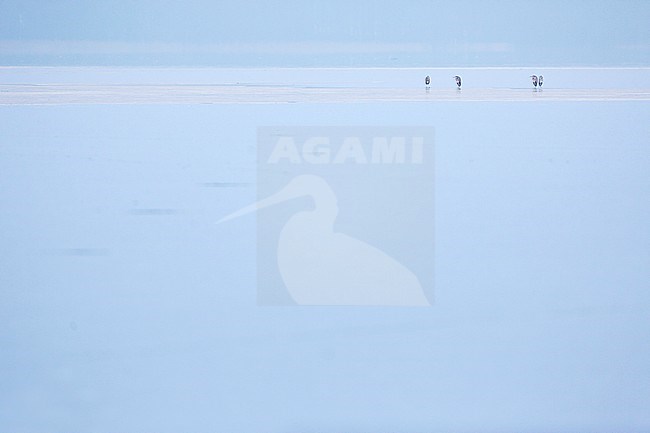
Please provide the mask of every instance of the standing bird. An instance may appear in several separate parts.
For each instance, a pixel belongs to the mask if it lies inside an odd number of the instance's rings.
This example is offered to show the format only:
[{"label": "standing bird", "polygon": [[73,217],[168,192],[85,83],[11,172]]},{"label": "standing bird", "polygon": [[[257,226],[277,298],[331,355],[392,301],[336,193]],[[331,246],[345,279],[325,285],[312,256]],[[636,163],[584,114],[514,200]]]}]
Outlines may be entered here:
[{"label": "standing bird", "polygon": [[543,84],[544,78],[542,75],[540,75],[538,81],[539,88],[541,88]]},{"label": "standing bird", "polygon": [[425,85],[428,87],[430,84],[430,76],[426,76],[425,79]]},{"label": "standing bird", "polygon": [[462,84],[462,81],[460,76],[457,75],[453,77],[455,80],[456,84],[458,87],[458,89],[460,89]]},{"label": "standing bird", "polygon": [[538,77],[535,75],[531,75],[530,78],[532,79],[532,83],[535,88],[537,88],[538,84]]}]

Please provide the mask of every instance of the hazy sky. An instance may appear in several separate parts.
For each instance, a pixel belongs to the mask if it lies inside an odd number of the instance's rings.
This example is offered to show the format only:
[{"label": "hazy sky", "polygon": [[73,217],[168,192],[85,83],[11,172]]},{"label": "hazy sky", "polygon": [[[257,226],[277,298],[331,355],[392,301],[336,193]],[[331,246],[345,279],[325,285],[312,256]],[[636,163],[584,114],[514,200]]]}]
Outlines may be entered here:
[{"label": "hazy sky", "polygon": [[90,1],[68,0],[49,2],[29,0],[0,0],[0,64],[28,64],[49,63],[243,65],[379,65],[412,66],[540,64],[548,65],[650,65],[650,0],[609,1],[529,1],[395,1],[391,2],[330,0],[326,1],[217,1],[201,0],[179,1]]}]

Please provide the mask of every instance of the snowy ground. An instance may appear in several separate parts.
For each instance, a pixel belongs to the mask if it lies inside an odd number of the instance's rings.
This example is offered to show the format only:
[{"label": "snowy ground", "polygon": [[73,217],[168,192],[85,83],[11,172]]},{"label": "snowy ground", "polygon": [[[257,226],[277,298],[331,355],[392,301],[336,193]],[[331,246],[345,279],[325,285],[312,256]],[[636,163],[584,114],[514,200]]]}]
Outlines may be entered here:
[{"label": "snowy ground", "polygon": [[[462,69],[257,69],[200,69],[196,70],[115,68],[106,70],[93,68],[0,68],[0,104],[219,104],[260,103],[304,103],[415,102],[453,101],[475,102],[488,101],[645,101],[650,100],[650,88],[646,83],[650,70],[641,68],[619,69],[482,68]],[[546,73],[545,88],[535,89],[530,82],[530,76]],[[464,77],[463,90],[459,92],[451,78],[455,73]],[[432,78],[430,88],[424,88],[424,78],[427,74]]]},{"label": "snowy ground", "polygon": [[650,101],[650,89],[493,89],[432,89],[396,88],[363,88],[301,87],[235,85],[229,86],[201,85],[152,85],[148,86],[136,85],[12,85],[0,87],[0,104],[13,105],[101,104],[199,104],[306,103],[417,102],[452,101],[475,102],[578,101]]},{"label": "snowy ground", "polygon": [[[0,418],[6,431],[161,432],[230,432],[643,431],[650,429],[650,195],[650,111],[647,69],[297,70],[152,70],[81,68],[0,68]],[[261,307],[256,304],[256,243],[254,215],[220,226],[216,220],[256,200],[256,128],[267,125],[353,125],[432,126],[436,129],[435,215],[435,293],[431,308]],[[545,90],[534,92],[527,77],[534,73],[546,75]],[[458,93],[450,76],[460,73],[467,84]],[[432,76],[432,88],[426,93],[423,76]],[[368,231],[384,231],[368,220]]]}]

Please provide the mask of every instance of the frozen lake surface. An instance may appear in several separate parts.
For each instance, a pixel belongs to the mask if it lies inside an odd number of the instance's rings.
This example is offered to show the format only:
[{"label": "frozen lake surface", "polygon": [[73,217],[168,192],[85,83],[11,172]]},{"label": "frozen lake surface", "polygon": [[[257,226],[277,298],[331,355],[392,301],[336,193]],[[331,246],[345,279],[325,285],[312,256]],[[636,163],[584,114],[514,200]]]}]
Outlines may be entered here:
[{"label": "frozen lake surface", "polygon": [[[468,102],[577,101],[650,101],[650,88],[646,86],[650,69],[638,68],[580,69],[518,68],[426,69],[422,68],[404,69],[211,69],[185,70],[181,69],[79,68],[0,68],[0,104],[183,104],[312,103],[407,102],[458,101]],[[529,74],[547,74],[544,89],[534,89],[530,83]],[[463,90],[459,92],[451,79],[452,73],[464,76]],[[431,88],[425,88],[423,82],[426,75],[432,76]]]},{"label": "frozen lake surface", "polygon": [[402,102],[431,102],[442,101],[477,102],[576,101],[650,101],[650,89],[545,89],[541,90],[519,89],[432,89],[427,90],[408,88],[348,88],[253,85],[234,85],[230,86],[208,85],[109,85],[12,85],[0,87],[0,104],[18,105],[97,104],[240,104],[321,103]]},{"label": "frozen lake surface", "polygon": [[[650,429],[650,127],[649,69],[492,68],[472,69],[208,69],[10,68],[0,68],[0,403],[0,423],[8,431],[250,432],[609,431],[646,431]],[[428,216],[435,230],[434,292],[428,294],[431,307],[262,307],[257,304],[255,215],[218,225],[217,220],[257,200],[257,143],[259,126],[435,127],[435,210]],[[355,236],[399,245],[390,253],[403,262],[422,246],[415,240],[394,239],[394,231],[368,218]],[[361,209],[343,201],[339,205],[339,224],[352,226]],[[532,73],[545,75],[544,91],[534,91],[529,82]],[[402,223],[400,209],[379,208],[392,215],[396,228]],[[287,205],[286,214],[311,206],[300,201]],[[463,91],[456,91],[452,75],[463,75]],[[426,74],[433,80],[428,93],[423,86]],[[369,197],[379,193],[367,184]]]}]

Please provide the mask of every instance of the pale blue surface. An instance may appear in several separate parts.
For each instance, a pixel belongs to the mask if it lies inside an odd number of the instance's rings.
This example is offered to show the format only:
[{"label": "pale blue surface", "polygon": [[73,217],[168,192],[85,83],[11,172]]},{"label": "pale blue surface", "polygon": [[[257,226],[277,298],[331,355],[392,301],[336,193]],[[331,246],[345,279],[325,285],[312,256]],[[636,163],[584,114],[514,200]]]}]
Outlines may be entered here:
[{"label": "pale blue surface", "polygon": [[[647,431],[650,427],[650,188],[650,107],[647,102],[449,103],[229,105],[156,105],[2,106],[0,114],[0,426],[7,432],[334,432],[576,432]],[[214,224],[222,216],[255,201],[256,127],[280,125],[429,125],[436,128],[436,228],[435,297],[432,309],[260,307],[256,306],[255,217],[236,219],[227,226]]]},{"label": "pale blue surface", "polygon": [[[650,237],[650,107],[647,102],[606,102],[285,104],[281,105],[126,105],[0,106],[0,432],[261,432],[637,432],[650,431]],[[413,1],[380,3],[372,1],[132,2],[128,1],[0,1],[0,65],[393,66],[536,66],[519,71],[381,71],[329,71],[165,70],[1,70],[0,83],[141,84],[228,83],[414,88],[431,72],[435,87],[445,87],[455,72],[464,76],[466,89],[482,87],[530,88],[527,75],[544,72],[550,89],[647,87],[647,70],[600,71],[543,69],[539,66],[650,66],[650,1]],[[217,219],[255,200],[256,128],[261,125],[315,125],[428,125],[436,128],[436,248],[434,306],[428,309],[257,307],[254,216],[216,226]]]},{"label": "pale blue surface", "polygon": [[368,0],[265,1],[259,0],[242,2],[201,0],[177,1],[86,1],[62,0],[54,2],[7,0],[0,3],[0,64],[108,65],[323,66],[381,66],[574,65],[650,65],[650,2],[646,0],[549,0],[433,1],[419,0],[380,2]]}]

